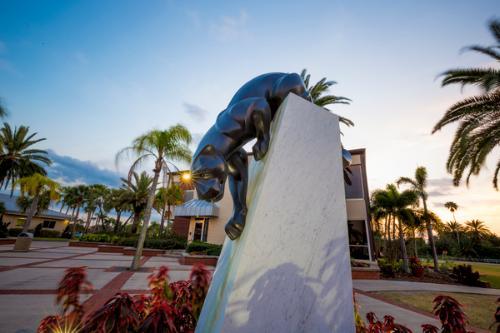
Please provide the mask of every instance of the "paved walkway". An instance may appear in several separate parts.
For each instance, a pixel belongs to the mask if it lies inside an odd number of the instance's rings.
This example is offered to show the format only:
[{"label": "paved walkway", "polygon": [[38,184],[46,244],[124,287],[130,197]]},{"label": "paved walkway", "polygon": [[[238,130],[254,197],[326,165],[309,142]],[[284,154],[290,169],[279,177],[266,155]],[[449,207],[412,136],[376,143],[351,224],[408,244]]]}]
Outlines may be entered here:
[{"label": "paved walkway", "polygon": [[353,280],[353,287],[356,289],[368,292],[377,291],[429,291],[446,292],[469,293],[476,294],[500,296],[500,289],[473,287],[458,285],[414,282],[406,281],[384,280]]},{"label": "paved walkway", "polygon": [[126,292],[134,294],[147,292],[147,277],[156,267],[165,266],[169,267],[171,281],[187,280],[192,266],[180,265],[176,258],[166,257],[142,257],[143,271],[139,272],[131,272],[127,270],[131,263],[133,257],[119,254],[98,253],[95,248],[69,247],[67,242],[54,242],[34,241],[30,252],[12,252],[13,245],[0,245],[0,333],[22,333],[35,332],[40,320],[47,315],[56,314],[58,310],[55,304],[55,296],[58,283],[68,267],[87,266],[88,280],[93,284],[94,290],[80,296],[86,311],[91,311],[100,306],[117,292]]}]

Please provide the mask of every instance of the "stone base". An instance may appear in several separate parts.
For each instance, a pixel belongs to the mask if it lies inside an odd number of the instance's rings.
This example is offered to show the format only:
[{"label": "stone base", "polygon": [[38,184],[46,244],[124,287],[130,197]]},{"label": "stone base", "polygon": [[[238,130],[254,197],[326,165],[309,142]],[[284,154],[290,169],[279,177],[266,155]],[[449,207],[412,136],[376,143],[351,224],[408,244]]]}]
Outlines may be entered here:
[{"label": "stone base", "polygon": [[294,95],[290,95],[281,106],[272,125],[272,134],[270,150],[264,159],[251,165],[248,195],[248,213],[245,229],[241,237],[234,242],[226,238],[216,270],[196,328],[196,332],[321,332],[354,333],[352,285],[348,243],[347,220],[339,125],[337,116]]}]

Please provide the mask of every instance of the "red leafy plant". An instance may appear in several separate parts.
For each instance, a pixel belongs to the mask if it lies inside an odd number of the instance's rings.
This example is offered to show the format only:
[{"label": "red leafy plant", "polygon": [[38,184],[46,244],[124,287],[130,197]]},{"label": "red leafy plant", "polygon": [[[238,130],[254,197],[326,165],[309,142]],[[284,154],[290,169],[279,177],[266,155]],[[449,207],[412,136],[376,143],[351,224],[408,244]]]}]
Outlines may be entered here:
[{"label": "red leafy plant", "polygon": [[[189,280],[169,283],[168,267],[161,267],[148,277],[151,295],[140,295],[134,298],[125,293],[118,293],[101,307],[83,319],[83,312],[79,303],[77,307],[81,313],[78,317],[78,327],[71,332],[88,333],[92,332],[103,333],[132,333],[136,332],[153,333],[167,332],[182,333],[194,332],[197,320],[210,283],[211,274],[202,264],[193,266]],[[49,333],[56,332],[55,327],[61,323],[61,318],[56,316],[48,316],[40,324],[38,332],[43,333]]]},{"label": "red leafy plant", "polygon": [[71,268],[68,268],[59,284],[57,291],[56,304],[63,306],[61,315],[54,315],[45,317],[41,322],[36,333],[48,333],[65,328],[66,330],[77,328],[84,314],[82,305],[80,303],[79,296],[81,292],[92,290],[92,285],[87,279],[87,275],[85,267],[75,267]]},{"label": "red leafy plant", "polygon": [[409,258],[411,272],[413,276],[420,278],[424,275],[425,269],[422,265],[418,257],[410,257],[410,260]]}]

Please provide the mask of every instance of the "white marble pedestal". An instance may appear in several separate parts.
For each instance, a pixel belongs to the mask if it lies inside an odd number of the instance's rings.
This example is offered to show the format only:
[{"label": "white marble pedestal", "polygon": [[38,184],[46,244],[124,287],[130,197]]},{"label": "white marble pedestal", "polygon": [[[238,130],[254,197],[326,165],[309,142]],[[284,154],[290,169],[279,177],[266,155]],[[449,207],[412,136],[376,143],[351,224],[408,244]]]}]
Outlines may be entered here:
[{"label": "white marble pedestal", "polygon": [[250,170],[247,225],[241,237],[235,241],[226,240],[195,332],[246,332],[250,333],[275,332],[325,332],[354,333],[354,327],[351,277],[348,242],[346,209],[338,116],[291,94],[283,103],[272,125],[272,137],[270,149],[264,160],[252,163]]}]

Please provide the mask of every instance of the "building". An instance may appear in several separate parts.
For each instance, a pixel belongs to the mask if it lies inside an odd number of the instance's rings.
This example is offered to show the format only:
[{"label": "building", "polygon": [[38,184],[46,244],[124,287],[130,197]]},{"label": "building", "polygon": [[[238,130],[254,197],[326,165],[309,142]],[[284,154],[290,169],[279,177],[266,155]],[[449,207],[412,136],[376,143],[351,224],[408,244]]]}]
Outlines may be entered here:
[{"label": "building", "polygon": [[[193,186],[185,187],[185,204],[175,207],[174,214],[173,232],[187,238],[189,242],[197,240],[217,244],[223,244],[225,237],[224,227],[232,212],[232,200],[226,183],[225,195],[222,200],[216,203],[212,203],[197,199]],[[346,201],[348,221],[349,240],[351,257],[357,259],[374,260],[373,239],[370,222],[369,192],[368,188],[366,166],[365,149],[350,150],[353,160],[350,169],[351,185],[345,184]],[[179,178],[173,180],[179,181]]]},{"label": "building", "polygon": [[[69,223],[70,216],[53,210],[48,209],[36,214],[32,219],[29,230],[34,230],[40,223],[42,226],[42,230],[54,230],[62,233]],[[26,220],[26,214],[18,206],[16,202],[18,197],[0,193],[0,201],[5,205],[5,212],[3,216],[3,222],[9,224],[7,229],[18,228],[22,228]]]}]

